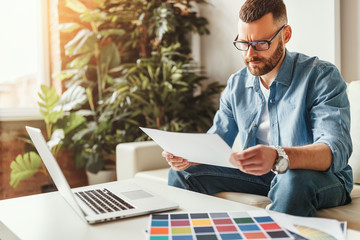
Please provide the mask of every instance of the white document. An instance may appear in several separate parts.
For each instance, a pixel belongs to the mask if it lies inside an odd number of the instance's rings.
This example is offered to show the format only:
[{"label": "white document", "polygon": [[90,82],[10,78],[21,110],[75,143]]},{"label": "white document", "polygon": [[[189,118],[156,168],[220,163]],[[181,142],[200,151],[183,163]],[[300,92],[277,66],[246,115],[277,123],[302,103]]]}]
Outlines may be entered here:
[{"label": "white document", "polygon": [[190,133],[169,132],[155,129],[145,128],[140,127],[140,129],[146,133],[150,137],[165,151],[171,153],[175,156],[179,156],[191,162],[213,165],[232,168],[235,168],[229,161],[231,155],[233,151],[220,136],[216,134]]},{"label": "white document", "polygon": [[333,219],[320,218],[314,217],[303,217],[295,216],[284,214],[277,214],[272,217],[284,227],[289,230],[302,236],[310,240],[314,239],[345,240],[346,238],[346,226],[343,232],[341,226],[341,222]]}]

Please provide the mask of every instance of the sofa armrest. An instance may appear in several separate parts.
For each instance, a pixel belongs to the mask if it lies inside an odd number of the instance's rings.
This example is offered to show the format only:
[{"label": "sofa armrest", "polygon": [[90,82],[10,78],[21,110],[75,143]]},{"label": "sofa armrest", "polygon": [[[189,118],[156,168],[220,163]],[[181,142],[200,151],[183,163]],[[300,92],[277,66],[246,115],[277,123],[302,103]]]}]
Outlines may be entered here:
[{"label": "sofa armrest", "polygon": [[153,141],[149,141],[145,142],[139,142],[121,143],[116,146],[116,166],[117,180],[120,180],[129,178],[133,178],[136,173],[141,171],[145,171],[152,170],[169,167],[166,161],[161,154],[163,150]]}]

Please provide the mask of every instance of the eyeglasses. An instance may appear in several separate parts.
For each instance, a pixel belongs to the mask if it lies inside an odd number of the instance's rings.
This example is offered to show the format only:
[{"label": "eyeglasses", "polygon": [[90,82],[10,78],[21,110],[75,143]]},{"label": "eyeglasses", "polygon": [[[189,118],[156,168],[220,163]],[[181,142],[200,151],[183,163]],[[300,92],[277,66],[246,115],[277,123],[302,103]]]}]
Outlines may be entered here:
[{"label": "eyeglasses", "polygon": [[251,45],[255,51],[264,51],[269,49],[270,47],[270,45],[276,38],[280,33],[287,25],[286,24],[281,27],[273,38],[269,41],[266,40],[258,41],[251,42],[237,41],[238,37],[238,34],[233,42],[233,43],[236,48],[241,51],[247,51]]}]

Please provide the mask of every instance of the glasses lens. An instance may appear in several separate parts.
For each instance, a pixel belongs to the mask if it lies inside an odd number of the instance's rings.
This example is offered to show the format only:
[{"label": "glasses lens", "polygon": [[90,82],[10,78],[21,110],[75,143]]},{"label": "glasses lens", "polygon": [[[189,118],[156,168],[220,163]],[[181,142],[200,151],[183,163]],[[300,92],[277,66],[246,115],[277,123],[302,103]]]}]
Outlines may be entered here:
[{"label": "glasses lens", "polygon": [[249,46],[248,43],[236,42],[234,42],[234,43],[235,47],[240,50],[243,51],[249,50],[248,49]]},{"label": "glasses lens", "polygon": [[269,43],[265,41],[256,41],[258,42],[254,42],[250,44],[254,47],[254,49],[259,51],[268,50],[269,48]]}]

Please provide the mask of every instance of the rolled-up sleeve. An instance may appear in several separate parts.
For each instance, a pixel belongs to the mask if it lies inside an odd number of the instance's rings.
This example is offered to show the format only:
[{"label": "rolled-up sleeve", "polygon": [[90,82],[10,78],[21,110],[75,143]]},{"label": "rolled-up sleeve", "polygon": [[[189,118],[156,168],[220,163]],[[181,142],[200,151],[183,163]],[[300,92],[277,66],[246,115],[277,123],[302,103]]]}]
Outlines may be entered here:
[{"label": "rolled-up sleeve", "polygon": [[332,152],[332,163],[328,171],[334,172],[338,172],[343,169],[348,165],[348,160],[352,152],[352,143],[350,135],[350,106],[346,90],[347,86],[336,67],[328,67],[324,68],[321,67],[317,68],[318,74],[314,74],[315,78],[313,82],[313,88],[311,92],[311,107],[309,107],[309,111],[311,120],[314,143],[324,143],[328,145]]}]

